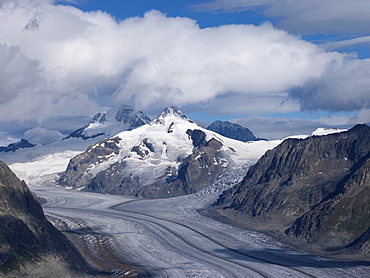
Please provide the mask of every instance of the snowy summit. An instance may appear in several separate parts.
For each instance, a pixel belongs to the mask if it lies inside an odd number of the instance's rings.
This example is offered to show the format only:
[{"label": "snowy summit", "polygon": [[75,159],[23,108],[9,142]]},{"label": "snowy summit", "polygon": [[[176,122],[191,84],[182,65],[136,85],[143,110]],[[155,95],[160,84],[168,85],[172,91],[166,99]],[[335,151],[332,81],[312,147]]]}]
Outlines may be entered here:
[{"label": "snowy summit", "polygon": [[266,149],[274,147],[277,142],[252,142],[256,144],[246,143],[224,137],[216,133],[200,127],[192,121],[176,107],[168,107],[156,118],[148,124],[129,131],[123,131],[115,136],[98,142],[90,146],[87,151],[73,158],[70,162],[60,181],[63,186],[104,193],[134,195],[138,196],[163,197],[193,193],[211,184],[229,167],[238,167],[246,163],[250,163],[259,158]]}]

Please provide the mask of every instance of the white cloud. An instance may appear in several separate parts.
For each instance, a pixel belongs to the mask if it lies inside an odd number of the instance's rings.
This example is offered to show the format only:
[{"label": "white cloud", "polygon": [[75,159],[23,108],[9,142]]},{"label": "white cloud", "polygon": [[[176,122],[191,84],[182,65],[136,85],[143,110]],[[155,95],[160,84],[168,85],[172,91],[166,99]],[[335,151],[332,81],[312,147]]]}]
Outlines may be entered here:
[{"label": "white cloud", "polygon": [[257,12],[261,12],[268,16],[277,18],[279,27],[298,32],[302,34],[321,33],[343,33],[368,34],[370,30],[366,27],[370,25],[370,2],[366,0],[354,0],[350,1],[344,0],[309,0],[311,1],[303,0],[215,0],[192,6],[200,10],[219,12],[239,12],[249,10],[253,10]]},{"label": "white cloud", "polygon": [[6,134],[0,133],[0,145],[1,147],[5,147],[12,143],[19,141],[19,140],[16,139],[18,138],[15,138]]},{"label": "white cloud", "polygon": [[23,137],[30,142],[36,144],[48,144],[56,140],[60,140],[64,137],[63,136],[59,131],[55,130],[51,130],[39,127],[35,127],[25,132]]},{"label": "white cloud", "polygon": [[10,101],[25,93],[42,82],[41,69],[40,71],[38,61],[30,59],[21,53],[19,47],[14,46],[10,47],[6,44],[0,44],[0,103],[5,103]]},{"label": "white cloud", "polygon": [[299,101],[303,110],[314,110],[319,109],[333,111],[352,111],[359,110],[365,107],[370,107],[370,59],[364,59],[348,58],[343,60],[339,63],[333,63],[324,73],[320,79],[313,80],[305,85],[295,89],[290,92],[291,97]]},{"label": "white cloud", "polygon": [[370,36],[362,36],[364,37],[359,37],[351,39],[343,40],[335,42],[330,42],[323,44],[319,45],[321,46],[319,47],[325,51],[331,51],[346,47],[354,45],[365,45],[366,43],[367,47],[370,43]]},{"label": "white cloud", "polygon": [[230,25],[201,29],[193,19],[178,17],[169,17],[157,11],[151,11],[140,17],[129,18],[119,22],[104,12],[84,12],[71,6],[57,5],[45,0],[1,1],[0,12],[0,26],[8,26],[0,29],[0,81],[0,115],[2,119],[43,118],[62,116],[92,115],[99,110],[99,106],[113,106],[123,103],[132,104],[150,114],[150,110],[161,109],[167,105],[187,106],[208,104],[208,110],[221,114],[230,113],[242,115],[254,115],[298,110],[297,102],[304,109],[356,110],[370,104],[367,91],[370,71],[370,61],[335,52],[326,52],[317,46],[265,23],[260,26],[246,25]]},{"label": "white cloud", "polygon": [[[101,12],[86,13],[69,6],[53,5],[48,1],[31,1],[19,1],[17,6],[8,3],[0,12],[0,24],[8,27],[0,29],[0,42],[18,46],[23,56],[32,61],[38,61],[45,84],[43,89],[44,93],[34,91],[35,99],[51,109],[43,109],[44,113],[64,113],[63,106],[67,107],[80,106],[80,111],[88,109],[82,105],[91,107],[93,101],[108,105],[117,102],[132,102],[141,108],[174,104],[179,106],[208,100],[230,92],[260,95],[276,94],[301,85],[310,80],[320,78],[330,63],[343,59],[343,55],[336,53],[325,53],[316,46],[275,28],[271,24],[265,23],[260,26],[246,25],[232,25],[200,29],[196,22],[188,18],[169,17],[157,11],[148,12],[142,17],[130,18],[117,23],[109,14]],[[12,108],[19,104],[31,103],[30,99],[16,99]],[[29,108],[30,115],[35,112]],[[45,98],[45,90],[49,91]]]}]

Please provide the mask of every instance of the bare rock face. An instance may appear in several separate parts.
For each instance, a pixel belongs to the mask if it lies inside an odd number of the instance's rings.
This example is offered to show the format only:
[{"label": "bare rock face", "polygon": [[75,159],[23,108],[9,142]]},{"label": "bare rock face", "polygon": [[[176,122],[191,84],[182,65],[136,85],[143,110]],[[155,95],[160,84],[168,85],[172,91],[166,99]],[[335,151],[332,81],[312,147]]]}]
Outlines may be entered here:
[{"label": "bare rock face", "polygon": [[35,144],[31,144],[28,140],[24,139],[22,139],[18,142],[9,144],[8,146],[4,147],[0,147],[0,152],[14,152],[19,149],[24,148],[30,148],[36,146]]},{"label": "bare rock face", "polygon": [[[166,180],[167,182],[157,187],[149,186],[140,189],[139,193],[137,195],[145,197],[171,197],[195,193],[206,187],[214,182],[224,169],[222,159],[219,155],[219,151],[223,144],[215,139],[211,139],[202,146],[195,150],[192,155],[188,156],[182,163],[179,168],[178,173],[175,177],[169,178]],[[199,145],[198,137],[194,142],[194,144]]]},{"label": "bare rock face", "polygon": [[104,139],[89,147],[85,152],[78,155],[71,160],[67,167],[66,171],[63,175],[60,180],[60,184],[63,186],[68,186],[73,184],[75,187],[84,186],[86,182],[87,177],[82,178],[85,171],[92,165],[101,163],[108,159],[109,155],[114,154],[118,154],[119,150],[119,146],[118,146],[120,139],[116,137],[114,138]]},{"label": "bare rock face", "polygon": [[235,124],[228,121],[221,121],[217,120],[207,127],[207,129],[218,133],[226,137],[245,142],[250,141],[254,141],[258,139],[255,136],[249,129],[238,124]]},{"label": "bare rock face", "polygon": [[87,271],[91,268],[85,261],[77,250],[62,233],[53,226],[46,218],[36,196],[30,191],[24,181],[20,181],[4,162],[0,162],[0,273],[6,274],[12,271],[26,271],[28,274],[33,269],[48,262],[61,263],[66,263],[71,269]]},{"label": "bare rock face", "polygon": [[324,136],[315,136],[304,139],[287,139],[273,150],[269,151],[250,169],[242,182],[221,195],[215,206],[220,209],[228,216],[237,217],[241,222],[251,218],[262,227],[273,227],[277,230],[284,230],[288,237],[303,239],[308,242],[321,244],[330,247],[351,247],[354,252],[368,253],[370,236],[369,232],[370,222],[370,128],[366,125],[358,125],[348,131]]}]

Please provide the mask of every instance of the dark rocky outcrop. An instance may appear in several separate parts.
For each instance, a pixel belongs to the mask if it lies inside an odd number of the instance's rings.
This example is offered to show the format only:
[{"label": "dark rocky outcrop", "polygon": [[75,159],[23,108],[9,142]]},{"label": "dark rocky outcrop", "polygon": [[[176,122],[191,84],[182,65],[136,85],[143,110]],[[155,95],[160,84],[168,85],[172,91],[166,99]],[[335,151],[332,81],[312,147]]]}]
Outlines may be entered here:
[{"label": "dark rocky outcrop", "polygon": [[348,131],[324,136],[315,136],[304,139],[287,139],[274,149],[269,151],[250,169],[242,182],[221,195],[215,206],[220,212],[228,217],[236,217],[240,223],[250,221],[252,226],[267,230],[284,231],[289,238],[300,239],[310,243],[315,243],[328,248],[350,248],[354,252],[369,253],[370,228],[370,128],[366,125],[358,125]]},{"label": "dark rocky outcrop", "polygon": [[12,143],[5,147],[0,147],[0,152],[14,152],[19,149],[22,148],[30,148],[36,146],[35,144],[31,144],[28,140],[24,139],[21,139],[21,141],[14,143]]},{"label": "dark rocky outcrop", "polygon": [[249,129],[238,124],[235,124],[228,121],[221,121],[217,120],[207,127],[207,129],[218,133],[226,137],[237,140],[245,142],[258,140],[255,136]]},{"label": "dark rocky outcrop", "polygon": [[[77,250],[62,233],[53,226],[46,218],[36,196],[30,191],[24,181],[20,181],[4,162],[0,162],[0,275],[13,271],[19,271],[21,277],[32,277],[32,271],[46,264],[56,267],[65,264],[65,270],[60,270],[70,274],[69,268],[74,269],[75,275],[78,276],[78,272],[82,273],[90,269],[89,265],[85,261]],[[45,276],[36,276],[39,277],[49,277],[46,273]],[[11,276],[17,276],[17,272]],[[59,276],[63,277],[64,273]]]},{"label": "dark rocky outcrop", "polygon": [[90,139],[91,138],[95,138],[106,134],[102,132],[99,132],[89,136],[84,135],[83,133],[89,126],[89,124],[87,124],[82,127],[76,130],[71,133],[65,138],[63,139],[76,138],[80,138],[84,140]]},{"label": "dark rocky outcrop", "polygon": [[73,185],[75,187],[85,186],[87,179],[92,178],[88,176],[83,177],[86,170],[92,165],[101,163],[107,160],[111,154],[118,154],[120,149],[119,144],[120,138],[116,137],[102,140],[96,143],[91,146],[84,152],[71,159],[68,165],[66,170],[60,178],[59,183],[63,186],[69,186]]},{"label": "dark rocky outcrop", "polygon": [[206,135],[203,131],[196,129],[197,130],[192,130],[188,129],[186,133],[187,134],[189,135],[192,140],[193,144],[194,147],[198,147],[205,146],[206,142],[207,143],[206,139]]}]

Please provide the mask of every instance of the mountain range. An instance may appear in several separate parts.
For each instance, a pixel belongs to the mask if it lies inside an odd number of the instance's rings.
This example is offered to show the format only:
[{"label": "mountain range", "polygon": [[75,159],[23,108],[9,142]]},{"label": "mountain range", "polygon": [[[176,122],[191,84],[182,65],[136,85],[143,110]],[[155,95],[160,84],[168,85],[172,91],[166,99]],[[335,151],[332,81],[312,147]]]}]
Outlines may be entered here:
[{"label": "mountain range", "polygon": [[[268,233],[298,245],[321,250],[336,250],[366,256],[370,255],[370,173],[370,128],[366,125],[358,125],[348,131],[319,128],[309,136],[300,136],[272,141],[259,141],[250,130],[228,122],[215,121],[206,129],[199,126],[175,107],[168,107],[153,120],[127,106],[121,106],[95,115],[90,123],[72,133],[64,140],[49,145],[9,152],[1,155],[15,162],[12,166],[39,185],[40,176],[48,184],[55,179],[56,173],[60,173],[55,181],[61,186],[86,191],[150,198],[163,198],[195,193],[215,184],[225,184],[225,191],[210,210],[231,222]],[[243,180],[233,185],[231,180]],[[18,162],[30,159],[28,164]]]},{"label": "mountain range", "polygon": [[237,167],[254,159],[253,147],[249,144],[228,138],[198,126],[176,107],[168,107],[159,116],[149,123],[132,130],[122,132],[113,137],[102,140],[92,145],[83,153],[73,158],[70,162],[66,170],[62,175],[59,182],[62,186],[103,193],[120,194],[154,198],[175,196],[194,193],[213,183],[228,167]]},{"label": "mountain range", "polygon": [[348,131],[322,136],[312,136],[305,139],[287,139],[275,148],[266,152],[256,164],[250,168],[245,177],[241,182],[223,193],[213,207],[219,214],[251,228],[283,235],[290,240],[311,244],[327,250],[336,250],[345,249],[360,254],[370,254],[370,128],[366,125],[357,125]]},{"label": "mountain range", "polygon": [[[141,111],[137,111],[127,105],[122,105],[97,114],[96,114],[89,123],[69,134],[65,139],[72,138],[81,138],[85,140],[91,138],[95,138],[101,136],[108,137],[113,136],[123,131],[129,131],[146,124],[150,122],[150,118]],[[245,142],[258,140],[248,128],[226,121],[221,121],[217,120],[210,124],[207,129],[218,133],[226,137]]]}]

